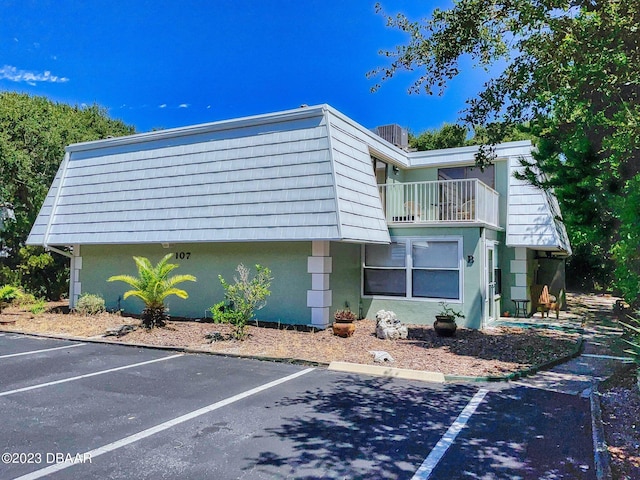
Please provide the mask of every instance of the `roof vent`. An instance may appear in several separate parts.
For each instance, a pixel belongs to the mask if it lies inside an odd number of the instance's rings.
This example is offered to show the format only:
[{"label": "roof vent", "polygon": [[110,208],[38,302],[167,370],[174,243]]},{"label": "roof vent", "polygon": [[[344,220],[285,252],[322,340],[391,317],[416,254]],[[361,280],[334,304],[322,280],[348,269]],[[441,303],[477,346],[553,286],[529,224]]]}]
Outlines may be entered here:
[{"label": "roof vent", "polygon": [[397,124],[391,124],[389,125],[379,126],[374,129],[373,132],[385,140],[389,142],[398,147],[406,150],[408,147],[408,130],[404,128]]}]

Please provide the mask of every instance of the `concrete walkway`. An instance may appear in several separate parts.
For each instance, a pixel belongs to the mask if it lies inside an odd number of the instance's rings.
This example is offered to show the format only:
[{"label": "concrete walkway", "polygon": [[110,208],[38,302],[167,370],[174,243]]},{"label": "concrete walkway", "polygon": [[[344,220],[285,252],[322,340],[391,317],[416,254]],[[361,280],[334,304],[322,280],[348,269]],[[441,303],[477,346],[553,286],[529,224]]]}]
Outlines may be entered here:
[{"label": "concrete walkway", "polygon": [[616,298],[596,295],[569,295],[568,301],[569,309],[560,313],[560,318],[541,318],[540,314],[525,319],[503,318],[496,325],[518,325],[531,327],[557,329],[580,333],[583,338],[583,351],[581,355],[549,370],[539,372],[535,375],[523,378],[512,383],[557,392],[588,397],[598,383],[612,375],[621,362],[629,362],[623,351],[623,346],[620,338],[623,332],[615,318],[613,308]]},{"label": "concrete walkway", "polygon": [[624,361],[623,357],[616,357],[612,358],[587,355],[583,354],[563,364],[557,366],[547,371],[542,371],[533,376],[520,379],[511,383],[567,394],[589,397],[599,382],[603,381],[613,374],[617,366]]}]

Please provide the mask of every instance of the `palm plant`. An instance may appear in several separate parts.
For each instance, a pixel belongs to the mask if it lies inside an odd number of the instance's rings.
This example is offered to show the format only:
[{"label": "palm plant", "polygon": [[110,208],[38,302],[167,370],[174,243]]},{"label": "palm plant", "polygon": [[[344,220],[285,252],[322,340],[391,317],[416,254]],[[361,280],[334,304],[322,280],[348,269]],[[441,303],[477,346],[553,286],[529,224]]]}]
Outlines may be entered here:
[{"label": "palm plant", "polygon": [[169,278],[169,273],[180,265],[168,263],[173,254],[168,254],[154,266],[146,257],[133,257],[138,269],[138,277],[127,275],[118,275],[110,277],[107,281],[122,281],[134,288],[125,292],[123,298],[126,299],[132,296],[140,298],[145,303],[145,308],[142,313],[141,318],[143,326],[148,329],[165,325],[168,318],[167,309],[164,302],[167,297],[175,295],[183,299],[188,298],[188,293],[184,290],[175,287],[179,284],[186,281],[196,281],[196,277],[192,275],[175,275]]}]

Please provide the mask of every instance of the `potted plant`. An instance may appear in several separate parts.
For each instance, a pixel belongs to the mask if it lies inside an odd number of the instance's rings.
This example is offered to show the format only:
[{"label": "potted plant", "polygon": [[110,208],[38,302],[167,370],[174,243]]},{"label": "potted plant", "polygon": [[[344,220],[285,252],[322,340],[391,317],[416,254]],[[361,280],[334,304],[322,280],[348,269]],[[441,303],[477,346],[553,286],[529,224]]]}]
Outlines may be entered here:
[{"label": "potted plant", "polygon": [[355,326],[354,321],[357,319],[356,314],[348,309],[343,310],[339,310],[335,312],[334,316],[333,333],[338,336],[347,337],[352,336],[355,330]]},{"label": "potted plant", "polygon": [[455,320],[457,318],[465,318],[461,312],[455,310],[445,302],[440,302],[441,308],[440,312],[436,316],[436,320],[434,323],[434,329],[439,336],[449,337],[454,335],[457,328]]}]

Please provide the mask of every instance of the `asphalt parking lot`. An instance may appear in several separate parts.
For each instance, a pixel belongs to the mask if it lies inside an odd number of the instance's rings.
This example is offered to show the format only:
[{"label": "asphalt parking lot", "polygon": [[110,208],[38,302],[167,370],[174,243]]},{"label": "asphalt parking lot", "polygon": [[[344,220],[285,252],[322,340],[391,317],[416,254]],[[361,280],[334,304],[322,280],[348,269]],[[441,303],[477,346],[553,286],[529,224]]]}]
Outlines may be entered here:
[{"label": "asphalt parking lot", "polygon": [[2,452],[0,479],[128,479],[132,478],[233,479],[311,478],[468,479],[596,479],[588,399],[509,384],[433,384],[343,373],[297,365],[104,344],[74,342],[0,333],[0,444]]}]

